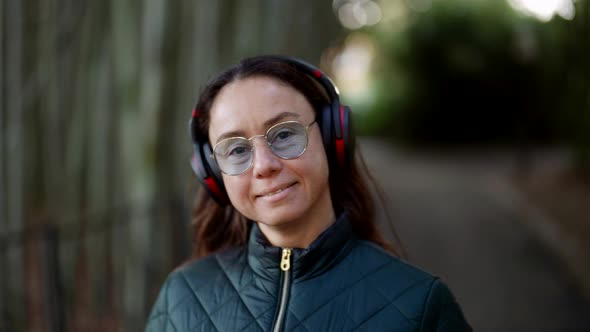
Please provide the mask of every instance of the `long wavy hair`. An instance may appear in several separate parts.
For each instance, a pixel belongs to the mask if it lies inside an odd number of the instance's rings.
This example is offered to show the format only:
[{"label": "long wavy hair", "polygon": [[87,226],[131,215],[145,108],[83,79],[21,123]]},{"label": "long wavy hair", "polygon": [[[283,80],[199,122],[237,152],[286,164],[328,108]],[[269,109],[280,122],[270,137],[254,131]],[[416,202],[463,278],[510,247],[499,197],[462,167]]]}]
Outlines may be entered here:
[{"label": "long wavy hair", "polygon": [[[400,250],[389,243],[383,238],[376,225],[376,209],[374,195],[380,191],[371,191],[369,184],[378,189],[374,180],[370,174],[360,153],[355,153],[352,164],[346,168],[337,167],[336,162],[329,157],[329,185],[334,209],[337,214],[341,211],[348,211],[353,230],[358,237],[375,243],[400,257]],[[207,140],[211,106],[221,90],[229,83],[243,79],[262,76],[276,79],[295,89],[305,97],[316,113],[329,101],[324,91],[317,82],[290,64],[268,56],[260,56],[244,59],[239,63],[223,72],[206,85],[200,95],[196,106],[199,111],[198,124],[198,134]],[[224,207],[217,204],[209,195],[203,187],[198,189],[192,214],[193,242],[192,259],[199,258],[229,247],[242,246],[247,243],[248,235],[253,222],[245,217],[230,204]]]}]

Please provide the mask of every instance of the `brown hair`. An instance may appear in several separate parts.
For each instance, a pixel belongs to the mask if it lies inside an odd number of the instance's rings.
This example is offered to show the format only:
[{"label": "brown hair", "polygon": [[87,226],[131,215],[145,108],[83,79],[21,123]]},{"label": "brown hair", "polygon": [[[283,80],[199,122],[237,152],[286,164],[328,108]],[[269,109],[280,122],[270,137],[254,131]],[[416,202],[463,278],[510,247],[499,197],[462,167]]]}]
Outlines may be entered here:
[{"label": "brown hair", "polygon": [[[302,94],[317,113],[329,100],[316,82],[289,63],[265,56],[244,59],[238,64],[221,73],[202,90],[196,107],[199,111],[198,134],[204,140],[208,140],[209,115],[212,104],[220,91],[229,83],[242,79],[258,76],[271,77],[287,84]],[[399,256],[399,251],[385,241],[377,228],[376,223],[374,195],[371,191],[368,183],[372,184],[377,190],[375,182],[369,173],[362,157],[357,153],[350,167],[344,168],[337,167],[329,157],[329,181],[332,200],[336,213],[346,210],[349,214],[354,233],[360,238],[370,241]],[[210,196],[202,186],[198,191],[193,212],[193,258],[199,258],[228,247],[246,245],[252,222],[238,212],[232,205],[220,206]]]}]

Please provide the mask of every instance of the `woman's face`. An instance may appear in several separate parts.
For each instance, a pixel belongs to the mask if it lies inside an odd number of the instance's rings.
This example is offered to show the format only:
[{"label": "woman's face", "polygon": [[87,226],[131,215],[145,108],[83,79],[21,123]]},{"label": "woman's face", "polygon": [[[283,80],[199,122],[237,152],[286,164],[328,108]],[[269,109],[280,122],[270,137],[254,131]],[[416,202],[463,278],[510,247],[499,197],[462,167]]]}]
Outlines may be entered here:
[{"label": "woman's face", "polygon": [[[296,159],[284,160],[274,155],[266,144],[263,137],[258,137],[251,140],[254,149],[252,165],[244,173],[234,176],[223,174],[224,183],[233,206],[245,216],[268,227],[294,226],[312,221],[332,210],[328,181],[328,164],[318,124],[314,123],[309,127],[307,150]],[[260,76],[241,79],[228,84],[220,91],[211,108],[209,133],[210,143],[214,146],[225,136],[238,136],[249,138],[255,135],[264,135],[271,126],[280,122],[294,120],[306,126],[315,119],[315,114],[311,106],[303,95],[291,87],[273,78]]]}]

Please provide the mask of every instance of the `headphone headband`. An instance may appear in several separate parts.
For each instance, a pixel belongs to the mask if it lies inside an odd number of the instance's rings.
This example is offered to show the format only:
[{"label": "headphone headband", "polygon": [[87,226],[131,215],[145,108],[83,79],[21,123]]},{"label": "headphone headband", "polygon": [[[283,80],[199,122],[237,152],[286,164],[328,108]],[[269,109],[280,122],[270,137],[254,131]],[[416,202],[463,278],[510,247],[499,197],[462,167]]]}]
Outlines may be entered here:
[{"label": "headphone headband", "polygon": [[330,77],[325,74],[320,70],[314,66],[302,60],[295,58],[279,56],[273,56],[272,58],[289,63],[293,65],[298,69],[303,71],[310,76],[311,76],[324,88],[328,95],[331,101],[339,101],[339,91],[335,84]]}]

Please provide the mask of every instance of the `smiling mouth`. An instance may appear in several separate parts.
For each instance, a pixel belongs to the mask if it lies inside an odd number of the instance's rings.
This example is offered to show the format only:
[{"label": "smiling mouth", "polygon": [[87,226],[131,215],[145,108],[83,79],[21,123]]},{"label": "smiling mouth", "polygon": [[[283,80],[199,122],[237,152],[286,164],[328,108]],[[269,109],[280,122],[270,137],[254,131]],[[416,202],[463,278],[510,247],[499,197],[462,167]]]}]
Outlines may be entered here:
[{"label": "smiling mouth", "polygon": [[271,197],[280,193],[296,184],[297,183],[293,183],[287,186],[272,192],[263,195],[259,195],[256,197]]}]

